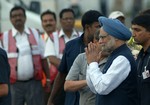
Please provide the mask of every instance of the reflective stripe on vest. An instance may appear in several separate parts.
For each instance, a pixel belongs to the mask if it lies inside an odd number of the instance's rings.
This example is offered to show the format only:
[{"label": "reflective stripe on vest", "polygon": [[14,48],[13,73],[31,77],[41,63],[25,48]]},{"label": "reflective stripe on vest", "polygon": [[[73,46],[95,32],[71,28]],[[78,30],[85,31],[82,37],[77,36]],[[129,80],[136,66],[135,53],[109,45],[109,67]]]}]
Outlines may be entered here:
[{"label": "reflective stripe on vest", "polygon": [[[15,83],[17,79],[17,72],[16,74],[17,66],[18,50],[16,46],[16,42],[15,38],[13,38],[12,34],[12,30],[9,30],[8,35],[8,58],[11,69],[10,81],[11,83]],[[42,75],[42,68],[41,57],[38,52],[34,51],[34,49],[35,51],[37,47],[37,43],[33,34],[31,30],[32,29],[28,29],[30,30],[30,34],[28,38],[30,44],[32,55],[33,62],[34,66],[34,78],[37,80],[41,80],[43,76]]]},{"label": "reflective stripe on vest", "polygon": [[[64,37],[61,37],[57,36],[59,40],[56,40],[56,37],[52,34],[49,35],[52,41],[56,44],[57,44],[59,45],[55,45],[59,47],[59,54],[63,54],[63,53],[65,46],[65,42]],[[57,35],[59,35],[59,31],[58,30]],[[60,42],[55,42],[58,41]]]}]

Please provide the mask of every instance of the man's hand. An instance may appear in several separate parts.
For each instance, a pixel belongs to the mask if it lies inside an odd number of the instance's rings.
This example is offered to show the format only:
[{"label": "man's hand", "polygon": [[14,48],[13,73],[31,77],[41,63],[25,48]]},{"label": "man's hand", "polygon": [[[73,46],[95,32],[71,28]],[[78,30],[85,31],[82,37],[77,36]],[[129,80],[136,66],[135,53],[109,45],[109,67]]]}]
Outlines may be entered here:
[{"label": "man's hand", "polygon": [[0,84],[0,97],[6,96],[8,93],[8,84]]},{"label": "man's hand", "polygon": [[101,57],[101,52],[99,48],[97,47],[100,47],[95,44],[91,42],[87,45],[89,46],[85,48],[86,55],[87,59],[87,63],[89,64],[93,62],[99,62],[99,61]]}]

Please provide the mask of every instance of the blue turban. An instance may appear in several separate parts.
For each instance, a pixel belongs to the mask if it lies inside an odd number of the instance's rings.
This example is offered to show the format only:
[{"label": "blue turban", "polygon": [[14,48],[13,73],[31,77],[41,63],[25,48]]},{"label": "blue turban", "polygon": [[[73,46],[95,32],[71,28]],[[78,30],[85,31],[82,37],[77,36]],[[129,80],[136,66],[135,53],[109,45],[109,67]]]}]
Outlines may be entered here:
[{"label": "blue turban", "polygon": [[98,18],[98,20],[100,24],[104,30],[106,32],[110,35],[118,39],[126,41],[130,39],[131,35],[132,35],[128,28],[117,19],[109,19],[105,17],[102,16]]}]

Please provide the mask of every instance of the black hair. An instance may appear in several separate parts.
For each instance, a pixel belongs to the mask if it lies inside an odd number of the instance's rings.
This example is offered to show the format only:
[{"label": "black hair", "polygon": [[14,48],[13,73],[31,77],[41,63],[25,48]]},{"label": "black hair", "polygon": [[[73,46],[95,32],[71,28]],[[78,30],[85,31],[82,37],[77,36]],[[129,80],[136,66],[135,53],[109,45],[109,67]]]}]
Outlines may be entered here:
[{"label": "black hair", "polygon": [[138,14],[141,15],[145,15],[143,14],[147,15],[146,14],[150,15],[150,9],[147,9],[142,11]]},{"label": "black hair", "polygon": [[101,16],[103,16],[101,13],[95,10],[90,10],[86,12],[82,17],[82,26],[84,30],[85,28],[86,23],[88,25],[94,24],[92,23],[97,22],[98,22],[98,18]]},{"label": "black hair", "polygon": [[18,10],[22,10],[25,17],[26,17],[25,9],[20,6],[17,6],[13,7],[10,11],[10,17],[12,17],[12,12]]},{"label": "black hair", "polygon": [[66,9],[62,9],[59,15],[60,20],[62,18],[64,13],[68,12],[72,12],[72,13],[75,18],[75,14],[73,10],[74,9],[68,8],[64,8]]},{"label": "black hair", "polygon": [[148,31],[150,31],[150,15],[146,14],[145,15],[141,15],[137,16],[133,19],[131,23],[134,25],[138,25],[143,27]]},{"label": "black hair", "polygon": [[45,15],[50,14],[48,15],[53,15],[53,16],[55,20],[56,21],[57,21],[56,16],[57,15],[53,12],[49,10],[46,10],[46,11],[42,13],[40,18],[41,18],[42,21],[42,17]]}]

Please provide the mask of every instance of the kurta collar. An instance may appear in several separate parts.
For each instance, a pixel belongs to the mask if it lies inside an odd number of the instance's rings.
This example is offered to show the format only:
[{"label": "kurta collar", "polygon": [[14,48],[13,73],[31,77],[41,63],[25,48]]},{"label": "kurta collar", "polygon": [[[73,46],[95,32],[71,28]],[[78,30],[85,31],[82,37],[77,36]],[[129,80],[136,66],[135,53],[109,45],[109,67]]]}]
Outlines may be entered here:
[{"label": "kurta collar", "polygon": [[[12,28],[12,36],[14,37],[18,34],[19,34],[18,30],[17,30],[14,28]],[[23,32],[24,34],[25,32],[28,36],[30,33],[29,27],[28,29],[26,26]]]},{"label": "kurta collar", "polygon": [[[59,37],[61,37],[66,36],[66,35],[63,30],[62,28],[59,33]],[[79,36],[76,30],[74,28],[73,31],[71,35],[72,36]]]}]

